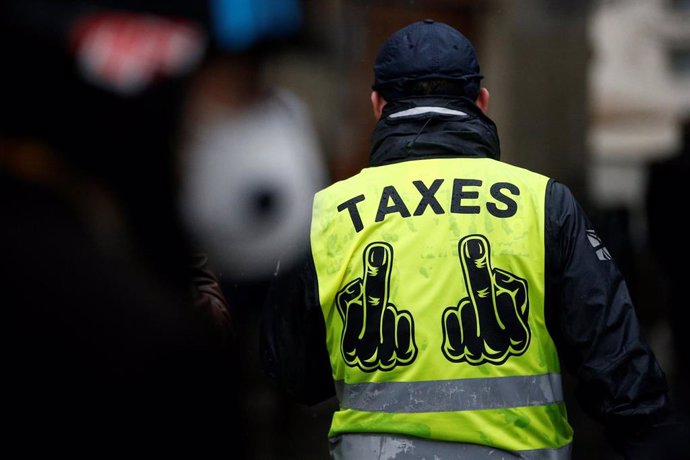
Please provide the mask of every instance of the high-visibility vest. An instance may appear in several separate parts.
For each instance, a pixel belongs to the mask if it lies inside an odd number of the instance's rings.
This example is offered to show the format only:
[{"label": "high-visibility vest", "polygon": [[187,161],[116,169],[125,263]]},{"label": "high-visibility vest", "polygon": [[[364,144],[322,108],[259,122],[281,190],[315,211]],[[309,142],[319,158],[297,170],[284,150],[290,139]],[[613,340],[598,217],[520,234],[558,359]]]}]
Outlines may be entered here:
[{"label": "high-visibility vest", "polygon": [[487,158],[449,158],[415,160],[363,169],[359,174],[330,186],[315,195],[310,241],[318,280],[319,298],[327,327],[327,344],[340,406],[333,416],[329,437],[350,433],[378,433],[489,446],[509,451],[559,450],[572,442],[572,430],[567,420],[556,349],[544,322],[545,270],[545,194],[548,178],[530,171]]}]

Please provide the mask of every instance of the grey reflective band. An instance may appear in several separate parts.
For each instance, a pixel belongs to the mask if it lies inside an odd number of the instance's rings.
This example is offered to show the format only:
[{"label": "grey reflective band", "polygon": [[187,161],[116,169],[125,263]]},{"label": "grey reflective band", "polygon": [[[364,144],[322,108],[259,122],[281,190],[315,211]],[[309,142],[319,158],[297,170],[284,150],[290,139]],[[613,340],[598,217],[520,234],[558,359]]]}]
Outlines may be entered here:
[{"label": "grey reflective band", "polygon": [[570,444],[559,448],[542,449],[519,451],[506,451],[489,446],[470,444],[435,441],[423,439],[385,435],[351,433],[329,439],[331,457],[336,460],[387,460],[391,459],[400,460],[417,460],[421,459],[438,460],[570,460],[572,451]]},{"label": "grey reflective band", "polygon": [[441,107],[426,106],[428,107],[417,107],[402,111],[394,113],[388,116],[390,118],[398,118],[402,117],[418,115],[426,113],[436,113],[448,115],[452,115],[467,116],[467,113],[457,110],[449,109]]},{"label": "grey reflective band", "polygon": [[406,413],[425,412],[443,412],[490,409],[545,405],[564,401],[560,374],[549,373],[537,375],[412,382],[393,382],[346,384],[342,381],[335,382],[341,408],[372,412]]}]

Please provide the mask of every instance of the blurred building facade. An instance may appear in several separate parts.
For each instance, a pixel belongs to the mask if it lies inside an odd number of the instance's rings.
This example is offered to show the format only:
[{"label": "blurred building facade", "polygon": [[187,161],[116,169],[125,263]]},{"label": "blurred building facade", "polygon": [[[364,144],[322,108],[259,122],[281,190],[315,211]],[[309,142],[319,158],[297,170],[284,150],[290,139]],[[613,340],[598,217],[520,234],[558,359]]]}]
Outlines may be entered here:
[{"label": "blurred building facade", "polygon": [[601,207],[625,206],[638,212],[644,198],[645,187],[644,170],[647,162],[673,153],[679,148],[681,140],[680,120],[690,112],[690,0],[609,0],[599,2],[590,14],[589,35],[593,48],[593,57],[589,71],[590,88],[588,144],[591,155],[588,186],[592,199]]}]

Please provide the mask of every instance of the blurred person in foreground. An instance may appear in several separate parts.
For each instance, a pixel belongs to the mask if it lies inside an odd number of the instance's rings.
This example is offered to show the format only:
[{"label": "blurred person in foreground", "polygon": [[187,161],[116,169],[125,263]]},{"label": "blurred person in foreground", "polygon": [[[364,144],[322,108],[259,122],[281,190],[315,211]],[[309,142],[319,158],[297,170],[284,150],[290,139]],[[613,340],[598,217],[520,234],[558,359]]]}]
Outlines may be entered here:
[{"label": "blurred person in foreground", "polygon": [[663,458],[677,426],[670,416],[666,378],[649,346],[645,343],[624,279],[580,205],[565,185],[539,174],[501,162],[497,128],[488,116],[489,92],[479,84],[482,77],[473,45],[458,31],[445,24],[424,19],[395,32],[382,46],[375,61],[371,101],[378,123],[373,134],[370,167],[315,194],[311,225],[311,256],[297,277],[276,277],[265,307],[261,337],[265,367],[272,378],[297,400],[311,405],[337,394],[339,405],[328,433],[332,458],[353,459],[481,458],[570,459],[574,434],[567,418],[562,386],[561,366],[575,374],[580,384],[576,394],[585,410],[604,428],[612,446],[626,458]]},{"label": "blurred person in foreground", "polygon": [[[292,270],[296,261],[307,253],[309,220],[312,195],[326,183],[324,161],[308,107],[297,95],[272,78],[274,59],[283,53],[304,50],[308,37],[304,23],[307,19],[300,2],[295,0],[246,0],[244,13],[258,20],[254,27],[238,28],[236,34],[219,34],[218,45],[210,50],[190,86],[184,115],[181,146],[184,174],[180,195],[181,215],[198,245],[208,249],[209,260],[221,275],[221,284],[231,304],[236,307],[233,311],[234,338],[241,354],[231,365],[242,369],[240,406],[246,414],[244,426],[250,433],[251,458],[281,458],[289,453],[296,427],[284,425],[293,412],[284,396],[269,386],[262,372],[257,345],[259,317],[267,286],[274,272]],[[231,12],[225,17],[217,15],[218,23],[237,23],[238,17]]]},{"label": "blurred person in foreground", "polygon": [[229,309],[215,273],[208,267],[206,255],[195,250],[178,216],[178,141],[180,120],[190,79],[205,56],[212,32],[208,2],[159,1],[5,1],[0,8],[0,53],[3,57],[0,114],[0,301],[3,313],[3,412],[6,439],[28,450],[104,453],[132,449],[161,452],[194,445],[198,453],[209,447],[242,455],[242,414],[236,410],[238,369],[232,366],[237,352],[232,348]]}]

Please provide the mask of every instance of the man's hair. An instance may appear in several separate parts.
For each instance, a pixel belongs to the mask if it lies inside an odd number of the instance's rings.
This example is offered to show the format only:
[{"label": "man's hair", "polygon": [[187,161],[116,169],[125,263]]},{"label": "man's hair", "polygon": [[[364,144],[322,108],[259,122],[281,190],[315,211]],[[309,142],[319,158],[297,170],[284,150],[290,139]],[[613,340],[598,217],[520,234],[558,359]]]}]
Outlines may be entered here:
[{"label": "man's hair", "polygon": [[465,80],[436,78],[424,79],[409,82],[406,86],[405,91],[408,95],[413,96],[438,95],[466,97],[474,101],[478,96],[480,87],[478,78]]}]

